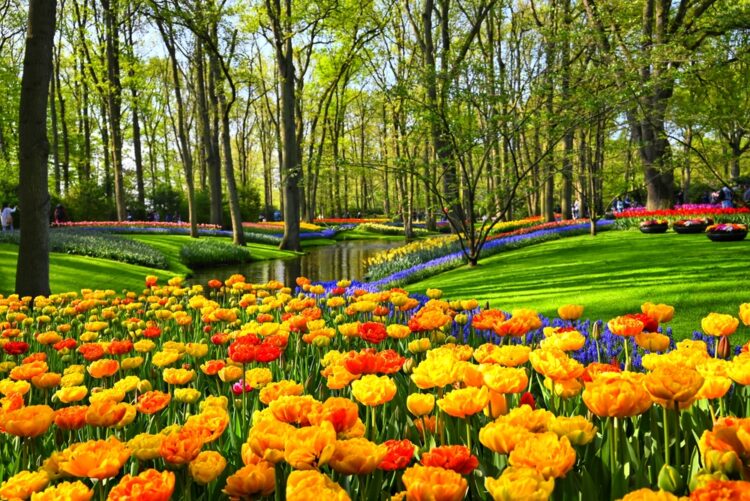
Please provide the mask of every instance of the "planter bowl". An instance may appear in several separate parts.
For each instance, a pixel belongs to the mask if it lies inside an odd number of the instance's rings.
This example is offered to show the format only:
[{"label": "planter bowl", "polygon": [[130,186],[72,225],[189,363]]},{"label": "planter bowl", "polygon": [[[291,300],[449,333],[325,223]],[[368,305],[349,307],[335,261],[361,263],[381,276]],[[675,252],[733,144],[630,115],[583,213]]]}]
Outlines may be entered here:
[{"label": "planter bowl", "polygon": [[660,233],[664,233],[668,230],[669,226],[668,224],[651,224],[653,225],[641,226],[639,228],[642,233],[653,234]]},{"label": "planter bowl", "polygon": [[706,233],[707,237],[712,241],[717,242],[725,242],[740,241],[745,239],[747,235],[747,231],[732,231],[730,232],[710,232]]},{"label": "planter bowl", "polygon": [[704,233],[709,224],[692,224],[690,225],[673,225],[673,229],[676,233],[681,234],[691,234]]}]

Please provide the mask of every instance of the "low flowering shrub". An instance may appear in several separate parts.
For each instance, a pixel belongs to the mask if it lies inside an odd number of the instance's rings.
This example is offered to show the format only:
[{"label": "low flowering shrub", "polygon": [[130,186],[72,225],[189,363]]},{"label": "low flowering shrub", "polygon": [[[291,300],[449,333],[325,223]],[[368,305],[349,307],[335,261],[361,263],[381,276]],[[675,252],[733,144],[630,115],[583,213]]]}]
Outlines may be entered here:
[{"label": "low flowering shrub", "polygon": [[249,261],[251,257],[250,252],[246,248],[223,241],[209,237],[190,241],[183,246],[180,252],[181,259],[189,268],[197,268],[222,264],[230,264],[241,263]]},{"label": "low flowering shrub", "polygon": [[9,453],[0,472],[0,496],[4,499],[221,499],[310,499],[311,495],[343,499],[676,499],[687,494],[697,499],[745,499],[750,491],[747,399],[750,395],[750,359],[747,345],[731,349],[731,337],[747,333],[749,304],[727,306],[728,313],[707,312],[694,339],[675,342],[667,325],[680,311],[669,305],[649,303],[608,321],[584,319],[586,305],[560,305],[561,318],[547,318],[528,308],[509,311],[482,308],[472,298],[447,298],[436,288],[424,296],[395,288],[368,292],[344,279],[327,287],[299,277],[295,289],[278,282],[249,283],[239,274],[224,280],[212,279],[205,288],[173,277],[166,285],[149,275],[141,292],[83,291],[35,297],[0,296],[0,441]]},{"label": "low flowering shrub", "polygon": [[[369,223],[363,223],[358,225],[356,229],[360,231],[375,233],[386,235],[403,235],[404,231],[402,227],[396,226],[391,226],[383,224]],[[416,236],[421,236],[428,235],[429,231],[425,229],[414,227],[413,231]]]},{"label": "low flowering shrub", "polygon": [[[158,250],[144,243],[113,235],[60,228],[50,230],[49,237],[50,251],[75,255],[79,255],[112,260],[160,269],[168,269],[168,262],[166,256]],[[0,236],[0,242],[19,243],[20,235],[16,233],[3,232]]]}]

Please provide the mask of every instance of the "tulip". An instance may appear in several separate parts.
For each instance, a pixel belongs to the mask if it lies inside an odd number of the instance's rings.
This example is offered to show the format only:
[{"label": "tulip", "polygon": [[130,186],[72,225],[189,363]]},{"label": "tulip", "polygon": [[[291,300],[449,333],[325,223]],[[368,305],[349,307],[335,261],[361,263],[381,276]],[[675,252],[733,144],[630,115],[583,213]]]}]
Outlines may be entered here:
[{"label": "tulip", "polygon": [[468,489],[467,481],[457,472],[439,467],[416,465],[404,471],[402,478],[407,494],[407,499],[439,499],[443,501],[458,501],[464,498]]},{"label": "tulip", "polygon": [[223,471],[227,464],[225,458],[219,453],[215,451],[203,451],[193,460],[188,464],[188,470],[192,478],[200,485],[205,485],[214,481]]},{"label": "tulip", "polygon": [[108,501],[125,501],[133,499],[146,499],[156,501],[167,501],[171,499],[175,484],[175,476],[173,472],[169,471],[160,472],[154,469],[148,469],[135,476],[126,474],[119,483],[111,489],[108,497]]},{"label": "tulip", "polygon": [[495,501],[527,501],[546,501],[551,495],[554,489],[554,478],[545,479],[536,469],[524,467],[519,468],[513,467],[504,468],[502,475],[498,478],[487,477],[485,481],[485,487]]}]

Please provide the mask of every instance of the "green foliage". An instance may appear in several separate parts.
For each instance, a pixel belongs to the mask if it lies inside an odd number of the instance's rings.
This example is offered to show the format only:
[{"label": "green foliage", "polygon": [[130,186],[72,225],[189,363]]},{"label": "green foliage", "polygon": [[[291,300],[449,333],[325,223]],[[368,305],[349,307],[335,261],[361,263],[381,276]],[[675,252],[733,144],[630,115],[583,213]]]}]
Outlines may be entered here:
[{"label": "green foliage", "polygon": [[63,204],[66,209],[68,217],[71,221],[106,221],[114,219],[115,213],[114,202],[107,197],[104,187],[93,181],[81,181],[73,187],[63,200]]},{"label": "green foliage", "polygon": [[238,195],[239,199],[241,216],[243,221],[257,221],[261,210],[261,196],[259,191],[254,184],[249,183],[243,186],[238,187]]},{"label": "green foliage", "polygon": [[[94,257],[160,269],[165,269],[169,268],[168,260],[164,254],[149,245],[126,238],[114,235],[65,229],[51,229],[49,235],[50,251],[54,252]],[[0,234],[0,242],[19,244],[20,232]]]},{"label": "green foliage", "polygon": [[159,213],[162,221],[164,221],[167,216],[171,217],[175,214],[179,213],[183,199],[182,191],[170,185],[162,183],[158,185],[154,191],[153,199],[152,203],[153,209]]},{"label": "green foliage", "polygon": [[201,238],[203,239],[193,240],[184,245],[180,252],[180,256],[185,265],[193,269],[198,268],[223,264],[233,264],[246,262],[250,260],[250,252],[245,248],[212,238]]}]

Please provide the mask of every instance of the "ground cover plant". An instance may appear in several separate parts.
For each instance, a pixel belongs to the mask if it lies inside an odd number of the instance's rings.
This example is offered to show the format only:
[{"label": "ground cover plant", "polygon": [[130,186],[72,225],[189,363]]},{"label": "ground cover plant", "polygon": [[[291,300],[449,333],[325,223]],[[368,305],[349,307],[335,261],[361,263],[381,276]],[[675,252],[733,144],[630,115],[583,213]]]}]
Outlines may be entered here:
[{"label": "ground cover plant", "polygon": [[154,499],[209,499],[228,498],[308,499],[311,492],[340,499],[545,499],[651,499],[677,499],[671,493],[705,499],[737,494],[747,487],[745,438],[750,422],[732,416],[745,415],[750,358],[743,347],[729,348],[729,339],[749,329],[750,304],[725,305],[733,314],[704,313],[695,339],[675,343],[665,327],[682,313],[669,305],[647,302],[606,321],[584,320],[587,307],[564,304],[549,318],[529,309],[483,309],[474,298],[443,297],[442,290],[429,289],[426,297],[393,290],[367,294],[344,280],[325,288],[300,277],[293,289],[279,283],[249,284],[240,276],[191,288],[177,278],[162,286],[156,276],[148,276],[145,289],[123,295],[91,290],[36,298],[0,297],[2,332],[0,448],[8,460],[1,471],[0,497],[41,499],[118,498],[136,492]]}]

